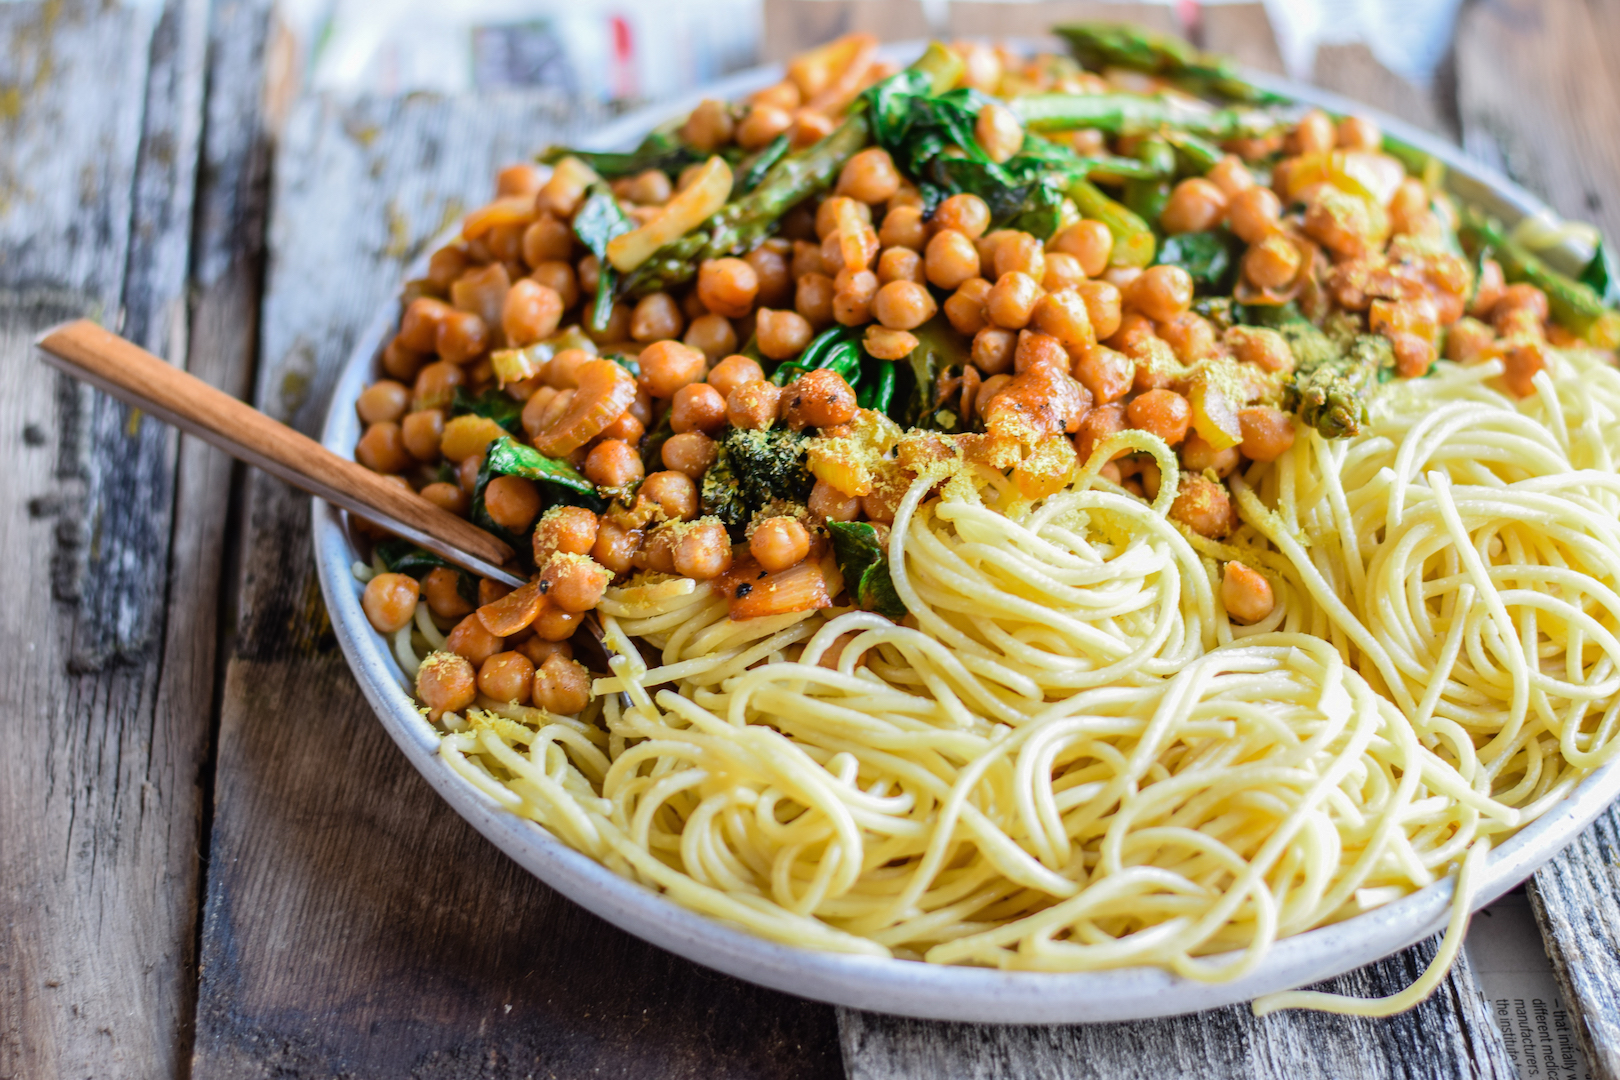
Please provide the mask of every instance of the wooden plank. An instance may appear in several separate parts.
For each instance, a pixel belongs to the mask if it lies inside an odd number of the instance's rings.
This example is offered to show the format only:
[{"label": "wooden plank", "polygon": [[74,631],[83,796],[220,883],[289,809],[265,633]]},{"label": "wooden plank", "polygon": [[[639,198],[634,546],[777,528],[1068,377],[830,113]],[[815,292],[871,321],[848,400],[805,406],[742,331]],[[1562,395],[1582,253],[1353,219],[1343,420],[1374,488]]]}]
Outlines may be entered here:
[{"label": "wooden plank", "polygon": [[1049,0],[1039,3],[1011,3],[998,0],[951,0],[947,18],[948,36],[967,36],[997,39],[1016,37],[1039,37],[1048,33],[1053,26],[1066,22],[1089,20],[1129,21],[1164,32],[1181,34],[1183,29],[1172,7],[1166,4],[1105,0]]},{"label": "wooden plank", "polygon": [[851,32],[870,32],[884,42],[928,37],[931,25],[920,0],[765,0],[763,19],[764,30],[762,54],[767,61],[781,62],[799,51]]},{"label": "wooden plank", "polygon": [[[1429,1000],[1403,1015],[1379,1021],[1289,1010],[1258,1020],[1245,1005],[1163,1020],[1091,1025],[1031,1027],[949,1024],[839,1010],[840,1033],[850,1080],[914,1080],[947,1075],[964,1080],[1153,1080],[1170,1076],[1195,1080],[1314,1080],[1457,1077],[1514,1079],[1515,1075],[1464,956]],[[1408,951],[1321,985],[1320,989],[1366,997],[1392,993],[1413,981],[1434,954],[1437,938]]]},{"label": "wooden plank", "polygon": [[[618,932],[545,888],[475,834],[417,776],[376,723],[334,646],[309,560],[308,499],[259,474],[249,475],[235,644],[223,692],[213,835],[209,856],[195,1074],[198,1078],[435,1075],[832,1078],[841,1071],[832,1010],[718,976]],[[258,404],[313,431],[332,380],[359,327],[397,286],[403,262],[460,210],[487,196],[493,169],[591,121],[544,112],[522,96],[458,102],[421,97],[345,108],[307,101],[296,109],[283,135],[275,185]]]},{"label": "wooden plank", "polygon": [[[1455,59],[1459,114],[1466,148],[1543,197],[1564,216],[1597,223],[1611,239],[1620,235],[1620,137],[1613,125],[1613,102],[1620,98],[1620,71],[1608,46],[1620,35],[1620,7],[1614,4],[1540,4],[1518,0],[1493,0],[1467,7],[1459,25]],[[1620,811],[1612,809],[1566,851],[1534,876],[1528,891],[1565,1000],[1582,1021],[1578,1031],[1594,1075],[1610,1080],[1620,1077],[1620,870]]]},{"label": "wooden plank", "polygon": [[1245,66],[1276,74],[1284,74],[1285,67],[1275,32],[1264,5],[1256,2],[1205,5],[1200,8],[1197,38],[1201,47],[1210,51],[1230,56]]},{"label": "wooden plank", "polygon": [[175,0],[151,23],[139,11],[82,4],[9,5],[0,10],[0,115],[6,152],[0,166],[0,423],[23,447],[6,476],[0,536],[17,572],[17,591],[0,620],[0,637],[14,644],[2,686],[14,750],[0,770],[0,893],[0,1076],[180,1076],[188,1054],[198,875],[199,773],[205,760],[212,691],[212,578],[219,548],[197,542],[199,526],[223,519],[222,492],[183,483],[189,502],[176,507],[176,441],[171,433],[41,369],[29,353],[32,334],[73,313],[96,315],[183,362],[192,201],[202,100],[206,2]]},{"label": "wooden plank", "polygon": [[1365,103],[1384,112],[1450,138],[1455,136],[1455,125],[1433,92],[1417,86],[1386,68],[1364,43],[1322,45],[1317,51],[1311,80],[1324,88]]}]

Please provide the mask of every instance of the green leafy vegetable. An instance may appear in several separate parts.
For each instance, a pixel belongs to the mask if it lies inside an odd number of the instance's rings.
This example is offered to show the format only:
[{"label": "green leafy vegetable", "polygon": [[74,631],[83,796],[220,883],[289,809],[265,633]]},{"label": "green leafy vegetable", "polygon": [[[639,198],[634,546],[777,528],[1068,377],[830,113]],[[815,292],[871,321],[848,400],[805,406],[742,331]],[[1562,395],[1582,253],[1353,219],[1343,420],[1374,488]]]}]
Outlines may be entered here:
[{"label": "green leafy vegetable", "polygon": [[475,415],[494,420],[508,431],[515,434],[521,432],[521,419],[523,403],[516,401],[498,388],[489,388],[476,397],[468,395],[463,388],[458,386],[454,392],[451,408],[451,416]]},{"label": "green leafy vegetable", "polygon": [[504,437],[490,444],[486,456],[486,465],[494,474],[513,475],[563,488],[582,494],[593,494],[595,489],[591,482],[565,461],[547,457],[534,448]]},{"label": "green leafy vegetable", "polygon": [[1178,234],[1168,237],[1160,245],[1156,261],[1160,264],[1175,265],[1185,269],[1192,278],[1198,293],[1230,293],[1243,249],[1242,242],[1225,228],[1203,232]]},{"label": "green leafy vegetable", "polygon": [[600,175],[611,179],[630,176],[652,169],[657,169],[673,176],[686,166],[704,159],[706,155],[696,152],[681,141],[676,131],[666,125],[647,135],[635,150],[627,152],[596,152],[553,146],[540,155],[540,163],[553,164],[569,156],[578,158]]},{"label": "green leafy vegetable", "polygon": [[838,325],[824,331],[811,341],[795,360],[784,362],[772,373],[771,380],[776,386],[784,386],[806,372],[826,368],[836,371],[852,384],[859,374],[864,353],[860,344],[864,328]]},{"label": "green leafy vegetable", "polygon": [[598,333],[604,332],[610,319],[618,281],[617,273],[605,254],[608,242],[616,236],[633,230],[634,225],[624,213],[607,185],[599,182],[592,186],[586,198],[575,215],[572,226],[576,236],[598,259],[598,284],[595,299],[589,313],[590,329]]},{"label": "green leafy vegetable", "polygon": [[806,465],[808,435],[783,428],[756,430],[731,428],[719,443],[716,463],[706,473],[702,488],[703,510],[722,520],[735,540],[740,540],[755,511],[775,500],[807,501],[815,482]]},{"label": "green leafy vegetable", "polygon": [[389,572],[406,574],[418,579],[435,569],[444,568],[456,571],[458,593],[468,602],[476,605],[478,598],[478,582],[474,576],[434,554],[414,545],[410,541],[395,537],[381,541],[375,546],[374,553],[383,563]]},{"label": "green leafy vegetable", "polygon": [[1601,239],[1593,256],[1578,278],[1579,282],[1591,288],[1603,304],[1610,307],[1620,307],[1620,264],[1613,250]]},{"label": "green leafy vegetable", "polygon": [[889,415],[907,429],[913,427],[951,432],[958,430],[960,422],[958,414],[948,409],[934,409],[935,392],[939,374],[949,368],[965,366],[971,359],[970,339],[956,331],[942,314],[937,315],[913,331],[919,343],[906,358],[906,373],[910,379],[909,393],[903,393],[898,384]]},{"label": "green leafy vegetable", "polygon": [[879,540],[877,531],[871,523],[828,521],[828,528],[837,561],[851,599],[861,608],[879,613],[896,620],[904,617],[908,610],[895,591],[890,573],[887,553]]}]

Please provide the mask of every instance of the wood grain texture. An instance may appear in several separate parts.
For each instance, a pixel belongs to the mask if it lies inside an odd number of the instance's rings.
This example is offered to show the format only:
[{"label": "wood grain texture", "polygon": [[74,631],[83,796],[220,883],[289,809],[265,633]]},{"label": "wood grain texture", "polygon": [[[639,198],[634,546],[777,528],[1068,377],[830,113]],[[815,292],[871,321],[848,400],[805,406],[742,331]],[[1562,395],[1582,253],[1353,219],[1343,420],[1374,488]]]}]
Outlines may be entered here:
[{"label": "wood grain texture", "polygon": [[763,59],[779,63],[801,50],[852,32],[871,33],[883,41],[898,41],[929,36],[930,23],[920,0],[763,0]]},{"label": "wood grain texture", "polygon": [[6,148],[0,182],[0,431],[15,450],[0,502],[0,529],[18,588],[0,621],[0,638],[9,644],[1,682],[12,750],[0,774],[0,1077],[177,1076],[184,1071],[192,1004],[200,813],[198,773],[205,758],[213,683],[211,622],[199,638],[192,608],[200,595],[211,613],[217,547],[204,551],[174,531],[182,516],[194,525],[223,516],[220,488],[186,509],[176,508],[176,441],[172,433],[41,369],[28,340],[48,323],[81,313],[117,321],[152,348],[184,362],[192,198],[201,115],[207,3],[175,0],[152,22],[135,10],[56,2],[0,8],[0,136]]},{"label": "wood grain texture", "polygon": [[[1548,201],[1561,215],[1598,224],[1609,238],[1620,237],[1620,134],[1614,126],[1614,103],[1620,99],[1620,71],[1611,46],[1620,34],[1620,3],[1544,4],[1515,0],[1491,0],[1466,8],[1459,26],[1456,51],[1457,100],[1465,147]],[[1609,1080],[1620,1078],[1620,830],[1620,811],[1612,808],[1572,846],[1535,875],[1528,890],[1560,987],[1573,1012],[1583,1018],[1580,1033],[1593,1074]]]},{"label": "wood grain texture", "polygon": [[[374,720],[333,642],[309,558],[308,499],[255,472],[248,477],[235,644],[223,692],[213,835],[209,856],[195,1076],[202,1078],[368,1076],[561,1076],[834,1078],[841,1072],[831,1009],[755,988],[680,960],[613,929],[547,889],[477,836],[416,775]],[[283,135],[274,192],[258,403],[309,430],[317,426],[332,379],[359,327],[397,286],[403,264],[449,220],[487,195],[493,170],[582,125],[520,96],[457,103],[420,97],[344,108],[307,102],[295,110]]]},{"label": "wood grain texture", "polygon": [[[914,1080],[942,1076],[972,1080],[1155,1080],[1171,1076],[1193,1080],[1315,1080],[1407,1078],[1515,1078],[1515,1074],[1464,956],[1429,1000],[1407,1013],[1381,1021],[1289,1010],[1258,1020],[1245,1005],[1156,1021],[1049,1027],[1001,1027],[921,1021],[840,1009],[840,1033],[850,1080]],[[1363,997],[1392,993],[1413,982],[1435,952],[1438,938],[1317,987]]]},{"label": "wood grain texture", "polygon": [[1365,44],[1322,45],[1316,52],[1311,81],[1324,88],[1361,102],[1433,132],[1454,138],[1455,132],[1448,111],[1430,90],[1417,86],[1386,68]]},{"label": "wood grain texture", "polygon": [[952,0],[948,9],[947,26],[949,35],[974,36],[993,38],[1044,36],[1055,25],[1066,22],[1089,20],[1129,21],[1161,31],[1179,34],[1183,31],[1173,9],[1168,5],[1096,0],[1049,0],[1039,3],[1005,3],[998,0]]}]

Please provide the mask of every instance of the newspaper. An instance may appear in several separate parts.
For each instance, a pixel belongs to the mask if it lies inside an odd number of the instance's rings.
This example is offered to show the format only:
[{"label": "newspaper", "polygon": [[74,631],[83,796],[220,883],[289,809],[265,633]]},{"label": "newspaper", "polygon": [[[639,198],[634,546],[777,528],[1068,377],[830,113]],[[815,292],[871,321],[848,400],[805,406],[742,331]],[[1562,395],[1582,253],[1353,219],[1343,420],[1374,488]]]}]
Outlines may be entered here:
[{"label": "newspaper", "polygon": [[1574,1025],[1579,1022],[1563,1001],[1528,900],[1522,889],[1513,891],[1474,915],[1466,941],[1469,959],[1520,1080],[1593,1080]]}]

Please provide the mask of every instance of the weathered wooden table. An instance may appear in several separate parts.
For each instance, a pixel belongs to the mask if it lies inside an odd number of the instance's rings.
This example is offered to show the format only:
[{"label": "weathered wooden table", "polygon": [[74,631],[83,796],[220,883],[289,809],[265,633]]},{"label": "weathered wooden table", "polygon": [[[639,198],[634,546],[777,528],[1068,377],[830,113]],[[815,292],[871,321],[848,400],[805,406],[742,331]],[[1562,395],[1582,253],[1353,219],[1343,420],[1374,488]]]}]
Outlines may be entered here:
[{"label": "weathered wooden table", "polygon": [[[1511,1076],[1501,1040],[1464,964],[1419,1010],[1382,1022],[1288,1013],[1259,1021],[1240,1008],[1162,1022],[1049,1029],[930,1024],[848,1012],[758,989],[672,957],[615,930],[532,880],[449,812],[405,763],[371,717],[332,640],[311,566],[307,498],[39,366],[28,341],[50,322],[87,313],[307,432],[316,428],[332,378],[357,331],[425,240],[487,191],[492,167],[582,131],[593,118],[571,103],[525,95],[456,102],[418,97],[340,105],[285,99],[286,58],[264,0],[170,0],[154,22],[140,9],[51,0],[0,6],[0,435],[13,463],[0,476],[0,543],[16,593],[0,610],[0,1077],[634,1076],[639,1077],[1303,1077]],[[1323,84],[1452,133],[1568,213],[1620,233],[1619,0],[1494,0],[1467,8],[1440,94],[1420,94],[1389,76],[1361,49],[1329,49],[1316,67]],[[1620,1077],[1620,818],[1613,812],[1532,882],[1531,897],[1597,1076]],[[1209,45],[1276,69],[1277,51],[1259,4],[1205,8],[1200,31]],[[1336,982],[1356,994],[1387,992],[1410,981],[1433,953],[1432,941]],[[821,34],[864,19],[903,33],[919,5],[816,5]],[[955,31],[983,30],[990,5],[963,2],[950,9]],[[1053,3],[1057,17],[1098,5]]]}]

